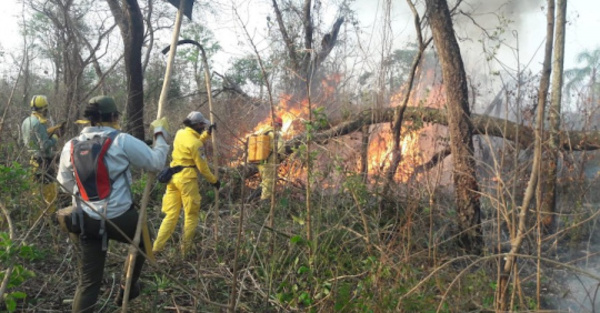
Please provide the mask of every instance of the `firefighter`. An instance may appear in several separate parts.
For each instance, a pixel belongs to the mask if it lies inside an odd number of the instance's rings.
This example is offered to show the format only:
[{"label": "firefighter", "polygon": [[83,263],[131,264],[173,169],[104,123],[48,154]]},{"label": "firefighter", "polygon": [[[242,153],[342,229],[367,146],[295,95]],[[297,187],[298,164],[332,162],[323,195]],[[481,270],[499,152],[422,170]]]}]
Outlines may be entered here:
[{"label": "firefighter", "polygon": [[161,224],[153,248],[154,253],[159,254],[164,248],[166,242],[174,232],[182,207],[184,211],[184,217],[183,236],[181,244],[181,250],[184,257],[190,254],[194,237],[199,220],[201,199],[197,177],[199,172],[214,188],[220,189],[221,183],[210,170],[204,152],[204,145],[217,125],[211,124],[200,112],[192,111],[183,122],[185,127],[176,133],[173,144],[172,160],[169,167],[184,166],[183,170],[173,175],[167,186],[162,201],[162,212],[166,215]]},{"label": "firefighter", "polygon": [[[66,143],[61,152],[57,179],[60,183],[63,191],[73,195],[73,206],[79,206],[83,210],[81,226],[76,230],[71,227],[67,227],[77,249],[77,260],[78,282],[72,307],[72,312],[93,312],[101,286],[107,253],[108,239],[129,244],[134,237],[138,222],[138,213],[134,206],[134,200],[131,186],[133,182],[130,167],[136,167],[151,171],[159,171],[165,164],[169,148],[166,138],[168,138],[168,121],[164,118],[154,121],[150,125],[153,131],[155,144],[151,148],[143,141],[123,132],[115,133],[119,128],[119,113],[113,98],[106,96],[98,96],[89,100],[83,115],[89,122],[90,126],[85,127],[78,136]],[[104,153],[103,161],[110,179],[93,179],[99,183],[94,187],[111,190],[108,197],[100,200],[81,201],[77,195],[81,193],[80,185],[84,190],[90,186],[81,185],[80,177],[75,175],[75,169],[79,172],[80,168],[74,169],[75,164],[79,164],[72,153],[75,139],[79,142],[89,141],[95,137],[111,136],[115,138]],[[138,281],[145,261],[144,255],[138,252],[134,266],[129,301],[140,295],[141,288]],[[124,292],[123,282],[115,300],[117,306],[122,304]],[[144,239],[139,244],[140,251],[145,251]],[[88,171],[97,173],[96,168]],[[75,235],[79,231],[79,237]]]},{"label": "firefighter", "polygon": [[281,139],[281,128],[283,123],[281,117],[277,116],[273,119],[274,130],[272,126],[267,127],[261,131],[261,134],[265,134],[269,136],[273,142],[274,139],[277,153],[271,153],[269,157],[258,166],[258,168],[261,179],[260,188],[261,186],[261,193],[260,200],[264,202],[270,199],[274,189],[277,180],[276,173],[279,153],[281,155],[283,148],[283,142]]},{"label": "firefighter", "polygon": [[41,184],[41,193],[43,201],[49,206],[47,213],[53,213],[56,209],[55,201],[57,197],[57,186],[52,179],[55,175],[55,170],[53,166],[53,161],[55,154],[55,149],[59,138],[62,134],[64,123],[57,126],[52,127],[48,112],[48,108],[49,104],[46,96],[42,95],[34,95],[30,103],[31,115],[24,120],[21,126],[21,131],[23,143],[30,155],[30,164],[32,167],[35,181]]}]

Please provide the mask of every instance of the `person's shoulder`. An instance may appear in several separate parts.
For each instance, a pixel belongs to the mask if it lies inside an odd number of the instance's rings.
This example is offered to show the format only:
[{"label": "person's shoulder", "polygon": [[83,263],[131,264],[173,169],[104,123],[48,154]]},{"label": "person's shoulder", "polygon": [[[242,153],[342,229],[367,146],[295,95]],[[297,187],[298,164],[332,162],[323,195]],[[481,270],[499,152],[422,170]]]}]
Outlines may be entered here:
[{"label": "person's shoulder", "polygon": [[200,138],[200,134],[199,134],[194,130],[192,128],[186,127],[177,131],[176,136],[176,137],[185,138],[185,140],[183,140],[185,143],[195,141]]},{"label": "person's shoulder", "polygon": [[113,131],[108,131],[103,134],[103,136],[109,137],[113,137],[114,142],[115,141],[119,141],[124,145],[133,143],[138,141],[143,142],[143,141],[132,135],[128,133],[117,130],[111,130]]},{"label": "person's shoulder", "polygon": [[185,136],[187,134],[191,134],[191,129],[187,127],[186,127],[178,129],[175,133],[175,137],[181,136]]},{"label": "person's shoulder", "polygon": [[38,124],[41,122],[39,120],[36,116],[32,115],[28,115],[23,121],[23,123]]}]

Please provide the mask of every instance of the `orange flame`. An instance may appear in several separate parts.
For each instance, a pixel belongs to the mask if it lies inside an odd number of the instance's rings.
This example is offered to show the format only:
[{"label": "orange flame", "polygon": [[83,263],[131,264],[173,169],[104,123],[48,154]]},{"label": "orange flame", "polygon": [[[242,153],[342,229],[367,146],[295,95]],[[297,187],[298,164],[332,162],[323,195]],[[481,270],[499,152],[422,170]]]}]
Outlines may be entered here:
[{"label": "orange flame", "polygon": [[[434,153],[432,144],[422,138],[424,133],[432,130],[427,127],[417,130],[410,130],[410,121],[406,121],[406,126],[401,129],[402,136],[400,146],[402,158],[394,177],[395,181],[406,182],[413,176],[414,169],[423,162],[426,156]],[[393,155],[393,138],[390,128],[390,124],[371,125],[370,139],[368,149],[368,170],[371,177],[383,175],[390,167]],[[303,131],[302,120],[306,119],[309,115],[307,99],[297,100],[292,95],[282,94],[277,107],[277,114],[283,119],[282,135],[286,140]],[[407,106],[418,106],[439,107],[445,104],[442,85],[433,85],[430,80],[435,76],[435,70],[430,70],[425,73],[425,82],[421,81],[411,93]],[[305,174],[305,169],[301,162],[288,159],[279,168],[279,176],[290,182],[302,181]],[[324,95],[335,97],[336,87],[341,80],[341,75],[332,75],[321,82],[321,88]],[[403,104],[404,95],[401,91],[390,97],[390,106],[395,107]],[[258,123],[252,132],[257,132],[271,125],[271,117],[269,113],[262,122]],[[344,160],[349,169],[358,167],[358,162],[355,153]],[[334,181],[330,182],[323,181],[323,187],[332,182],[331,187],[337,187]],[[350,152],[357,146],[347,146]],[[322,158],[319,162],[328,162]]]},{"label": "orange flame", "polygon": [[[300,102],[294,102],[291,95],[284,94],[280,96],[280,101],[275,115],[281,117],[283,122],[282,129],[282,133],[288,135],[285,137],[296,135],[296,133],[290,134],[286,134],[291,129],[292,124],[295,120],[304,119],[308,117],[308,100],[303,100]],[[251,133],[258,132],[272,125],[271,117],[269,114],[264,120],[258,123]]]},{"label": "orange flame", "polygon": [[[378,176],[384,175],[386,170],[390,167],[393,156],[393,138],[389,126],[376,126],[372,133],[372,137],[369,143],[368,152],[368,170],[370,174],[374,174]],[[401,132],[405,135],[402,136],[400,146],[401,160],[394,178],[399,181],[406,182],[411,176],[415,167],[423,162],[419,141],[419,136],[418,132],[408,132],[404,127]]]}]

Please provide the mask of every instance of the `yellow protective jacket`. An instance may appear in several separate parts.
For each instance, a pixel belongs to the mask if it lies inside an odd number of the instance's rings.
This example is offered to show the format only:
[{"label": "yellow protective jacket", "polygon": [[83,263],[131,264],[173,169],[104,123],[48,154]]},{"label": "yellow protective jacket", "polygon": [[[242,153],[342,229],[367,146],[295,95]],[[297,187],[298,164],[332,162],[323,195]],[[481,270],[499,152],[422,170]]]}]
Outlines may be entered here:
[{"label": "yellow protective jacket", "polygon": [[278,156],[284,152],[284,147],[280,132],[273,130],[272,126],[268,126],[260,131],[259,134],[265,134],[269,136],[272,140],[276,140],[275,146],[277,147],[277,152],[272,152],[267,160],[263,161],[258,166],[259,173],[261,177],[261,200],[271,199],[270,198],[273,192],[276,181],[275,177],[277,173],[276,174],[278,160]]},{"label": "yellow protective jacket", "polygon": [[[174,149],[172,155],[172,160],[170,164],[170,168],[179,165],[189,167],[194,165],[209,183],[214,184],[217,180],[217,179],[210,170],[204,152],[204,143],[211,137],[206,131],[199,135],[196,131],[189,127],[185,127],[184,129],[181,129],[176,133],[173,144]],[[174,175],[184,175],[197,177],[197,172],[191,168],[186,168],[179,173]]]},{"label": "yellow protective jacket", "polygon": [[194,238],[199,219],[201,200],[197,178],[197,172],[193,167],[197,168],[199,171],[209,183],[214,184],[217,180],[210,170],[204,155],[204,142],[210,137],[206,131],[199,135],[193,128],[186,127],[176,133],[173,144],[174,148],[170,165],[172,167],[179,165],[186,166],[182,171],[174,175],[172,179],[168,184],[164,195],[161,210],[165,215],[152,248],[155,252],[162,251],[167,241],[171,236],[175,229],[179,218],[181,209],[183,208],[185,217],[184,221],[182,242],[181,246],[183,254],[187,254],[193,246]]}]

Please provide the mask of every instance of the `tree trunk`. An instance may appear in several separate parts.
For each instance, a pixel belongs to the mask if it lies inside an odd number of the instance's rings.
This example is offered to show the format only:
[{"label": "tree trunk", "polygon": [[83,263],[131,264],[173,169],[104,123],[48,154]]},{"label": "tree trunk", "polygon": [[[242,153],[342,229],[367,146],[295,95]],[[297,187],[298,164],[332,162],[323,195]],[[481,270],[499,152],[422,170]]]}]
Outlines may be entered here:
[{"label": "tree trunk", "polygon": [[448,5],[445,0],[426,0],[427,10],[430,21],[434,43],[440,59],[447,103],[448,123],[451,147],[451,152],[453,156],[453,178],[456,196],[456,204],[461,234],[458,241],[468,253],[480,254],[483,244],[480,213],[480,206],[478,194],[478,186],[475,176],[474,148],[472,138],[472,126],[469,120],[470,114],[466,76],[458,44],[454,32]]},{"label": "tree trunk", "polygon": [[116,22],[120,29],[124,45],[124,56],[127,79],[127,93],[128,93],[126,110],[127,120],[125,130],[137,138],[144,140],[144,127],[143,112],[144,108],[143,95],[142,53],[141,52],[143,41],[144,28],[143,23],[143,17],[139,6],[137,0],[123,0],[123,9],[117,0],[107,0],[108,3]]},{"label": "tree trunk", "polygon": [[543,185],[542,204],[541,208],[544,231],[548,233],[553,233],[555,229],[556,195],[556,189],[560,143],[561,103],[563,79],[564,48],[565,42],[566,8],[567,4],[567,0],[557,0],[556,5],[555,44],[553,61],[551,95],[551,101],[549,109],[549,122],[550,124],[548,146],[548,162],[545,163],[545,169]]},{"label": "tree trunk", "polygon": [[[278,26],[280,32],[288,54],[291,77],[295,77],[300,78],[291,80],[290,89],[300,98],[305,97],[308,91],[307,88],[312,88],[313,100],[319,101],[315,88],[318,87],[321,80],[318,74],[318,70],[321,64],[328,56],[336,44],[339,30],[344,20],[343,17],[336,19],[329,32],[324,34],[321,40],[320,48],[316,47],[314,36],[315,32],[312,20],[312,0],[303,0],[301,9],[294,8],[290,9],[285,8],[281,10],[277,0],[272,0],[272,4]],[[283,12],[296,10],[302,12],[302,27],[303,33],[300,37],[289,33],[288,30],[294,28],[285,26]],[[294,42],[294,38],[301,38],[303,42]],[[299,51],[298,47],[302,47],[303,49]],[[310,85],[305,84],[310,81]]]},{"label": "tree trunk", "polygon": [[368,173],[368,156],[369,158],[368,150],[370,133],[369,130],[369,125],[363,125],[361,129],[361,150],[360,155],[361,159],[359,171],[363,179],[363,182],[367,183]]},{"label": "tree trunk", "polygon": [[407,1],[413,13],[414,24],[417,35],[418,50],[413,60],[406,85],[406,89],[403,93],[404,97],[401,105],[396,108],[394,119],[392,126],[393,145],[392,152],[392,160],[386,176],[386,190],[393,180],[393,178],[402,159],[400,142],[401,144],[401,129],[403,121],[404,113],[408,104],[414,82],[417,75],[418,66],[420,65],[422,56],[425,49],[429,44],[430,40],[424,43],[421,30],[421,20],[418,12],[411,1]]}]

